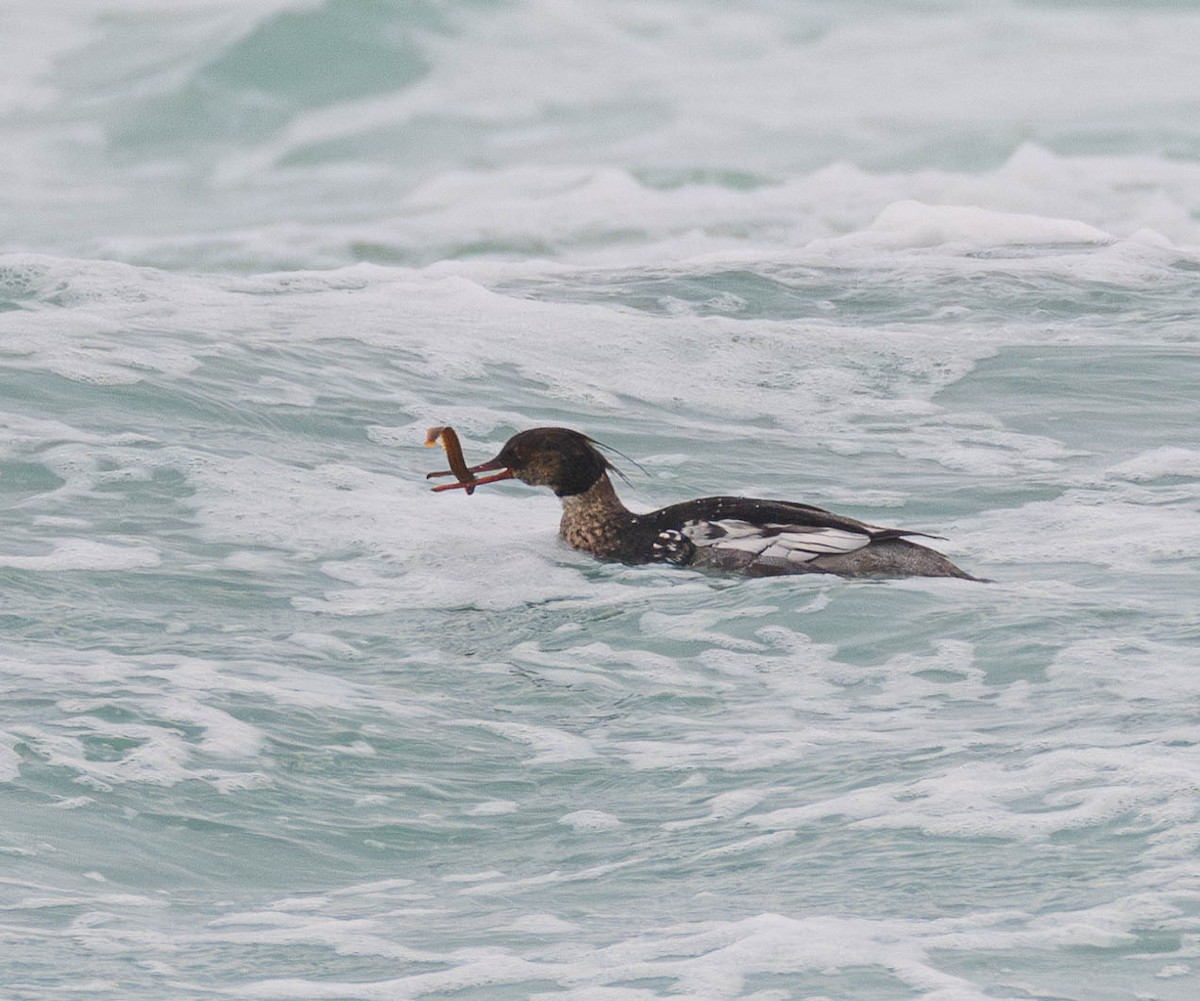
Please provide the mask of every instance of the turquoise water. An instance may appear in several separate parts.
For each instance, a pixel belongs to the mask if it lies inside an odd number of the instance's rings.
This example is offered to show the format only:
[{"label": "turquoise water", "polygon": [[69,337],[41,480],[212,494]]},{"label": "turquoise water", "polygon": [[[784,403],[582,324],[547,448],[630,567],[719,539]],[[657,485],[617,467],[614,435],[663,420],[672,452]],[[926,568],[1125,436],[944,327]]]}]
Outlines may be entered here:
[{"label": "turquoise water", "polygon": [[[0,12],[0,483],[0,997],[9,998],[404,998],[757,1001],[1193,1000],[1200,989],[1199,463],[1195,397],[1200,378],[1200,128],[1194,86],[1200,17],[1188,4],[361,3],[17,3]],[[937,547],[992,583],[718,578],[672,569],[600,565],[556,540],[557,501],[517,483],[433,496],[423,429],[451,422],[477,462],[524,426],[568,423],[631,456],[621,494],[640,509],[727,491],[786,497],[946,537]]]}]

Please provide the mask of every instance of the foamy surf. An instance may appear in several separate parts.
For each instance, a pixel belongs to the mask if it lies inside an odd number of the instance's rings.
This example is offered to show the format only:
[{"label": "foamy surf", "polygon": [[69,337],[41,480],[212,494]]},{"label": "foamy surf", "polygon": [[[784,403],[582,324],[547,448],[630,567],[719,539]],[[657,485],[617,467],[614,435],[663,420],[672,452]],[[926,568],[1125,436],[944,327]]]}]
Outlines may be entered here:
[{"label": "foamy surf", "polygon": [[[902,8],[634,3],[374,5],[269,0],[166,6],[7,3],[0,15],[0,566],[1,806],[0,980],[13,998],[569,998],[577,1001],[1028,998],[1193,1000],[1197,966],[1195,575],[1200,554],[1196,420],[1200,141],[1192,109],[1200,20],[1177,4]],[[424,429],[453,423],[474,463],[526,426],[571,425],[624,453],[622,496],[639,511],[711,493],[782,497],[945,537],[933,545],[992,584],[951,581],[736,580],[669,568],[602,565],[557,540],[558,501],[514,483],[432,495]]]}]

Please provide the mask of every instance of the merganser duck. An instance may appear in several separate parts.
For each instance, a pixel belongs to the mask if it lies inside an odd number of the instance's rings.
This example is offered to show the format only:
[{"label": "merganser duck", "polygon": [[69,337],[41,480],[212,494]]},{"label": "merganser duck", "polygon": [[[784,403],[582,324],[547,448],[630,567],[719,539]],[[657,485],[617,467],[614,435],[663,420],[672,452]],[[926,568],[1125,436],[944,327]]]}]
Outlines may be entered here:
[{"label": "merganser duck", "polygon": [[[977,581],[940,554],[905,537],[936,538],[920,532],[874,526],[806,504],[731,496],[704,497],[641,514],[631,512],[620,502],[607,473],[613,466],[588,436],[567,428],[539,427],[515,434],[493,459],[463,471],[458,481],[433,488],[440,491],[516,478],[529,485],[550,487],[561,500],[563,511],[559,533],[568,544],[602,559],[630,564],[661,563],[763,576],[806,573],[825,573],[846,577],[951,577]],[[498,470],[492,475],[477,478],[474,474]],[[428,476],[452,475],[449,471]]]}]

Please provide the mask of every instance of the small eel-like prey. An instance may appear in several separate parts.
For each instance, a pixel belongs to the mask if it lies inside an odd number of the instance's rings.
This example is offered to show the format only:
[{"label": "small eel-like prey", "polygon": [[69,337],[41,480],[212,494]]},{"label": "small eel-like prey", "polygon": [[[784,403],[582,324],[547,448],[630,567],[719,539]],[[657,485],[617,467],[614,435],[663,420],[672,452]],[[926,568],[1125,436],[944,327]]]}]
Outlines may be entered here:
[{"label": "small eel-like prey", "polygon": [[[451,468],[448,472],[453,474],[468,494],[473,494],[476,477],[467,467],[458,437],[454,429],[449,426],[437,426],[427,429],[425,447],[433,447],[440,442],[448,457]],[[447,475],[447,471],[428,473],[426,479]]]}]

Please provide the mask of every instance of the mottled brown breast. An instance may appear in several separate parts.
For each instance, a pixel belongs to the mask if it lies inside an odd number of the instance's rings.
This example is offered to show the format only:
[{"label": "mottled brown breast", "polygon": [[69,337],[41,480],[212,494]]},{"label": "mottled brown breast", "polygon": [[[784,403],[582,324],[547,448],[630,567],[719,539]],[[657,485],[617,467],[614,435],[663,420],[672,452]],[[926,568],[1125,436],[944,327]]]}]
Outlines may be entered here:
[{"label": "mottled brown breast", "polygon": [[560,524],[560,535],[569,545],[603,558],[628,559],[627,552],[633,539],[637,518],[620,503],[606,475],[589,490],[580,494],[562,497],[563,514]]},{"label": "mottled brown breast", "polygon": [[565,541],[575,548],[581,549],[600,557],[615,557],[624,543],[619,529],[610,522],[599,522],[582,519],[572,519],[565,511],[560,526],[560,534]]}]

